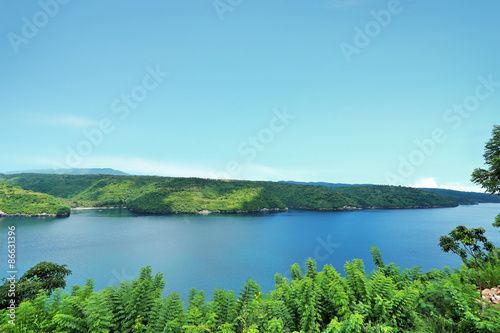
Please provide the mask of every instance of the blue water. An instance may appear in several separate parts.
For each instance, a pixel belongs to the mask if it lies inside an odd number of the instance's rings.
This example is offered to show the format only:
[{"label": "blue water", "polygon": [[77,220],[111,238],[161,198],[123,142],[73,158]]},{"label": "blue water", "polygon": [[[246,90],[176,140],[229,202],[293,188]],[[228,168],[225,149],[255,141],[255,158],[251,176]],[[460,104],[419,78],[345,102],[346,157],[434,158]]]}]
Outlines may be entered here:
[{"label": "blue water", "polygon": [[0,243],[2,276],[7,276],[7,226],[16,225],[17,266],[20,274],[40,261],[48,261],[67,265],[74,273],[67,278],[68,288],[75,284],[82,285],[92,276],[98,290],[111,285],[117,285],[120,280],[137,277],[141,267],[151,265],[154,272],[163,272],[166,283],[164,295],[176,290],[185,298],[191,286],[203,290],[210,295],[215,287],[239,291],[249,276],[257,281],[265,293],[273,288],[275,272],[289,277],[289,266],[296,262],[302,264],[309,257],[316,259],[319,268],[326,264],[332,264],[342,272],[345,261],[359,258],[364,259],[368,272],[374,267],[371,261],[370,246],[375,245],[380,248],[386,264],[393,262],[402,268],[419,265],[425,270],[459,265],[460,261],[455,255],[442,253],[438,246],[439,238],[461,223],[470,227],[485,227],[486,235],[496,246],[500,246],[500,229],[490,226],[500,211],[500,204],[483,204],[475,206],[462,206],[454,208],[389,210],[368,210],[348,212],[320,212],[296,210],[281,213],[230,215],[189,215],[143,216],[131,214],[126,209],[73,211],[69,218],[0,218]]}]

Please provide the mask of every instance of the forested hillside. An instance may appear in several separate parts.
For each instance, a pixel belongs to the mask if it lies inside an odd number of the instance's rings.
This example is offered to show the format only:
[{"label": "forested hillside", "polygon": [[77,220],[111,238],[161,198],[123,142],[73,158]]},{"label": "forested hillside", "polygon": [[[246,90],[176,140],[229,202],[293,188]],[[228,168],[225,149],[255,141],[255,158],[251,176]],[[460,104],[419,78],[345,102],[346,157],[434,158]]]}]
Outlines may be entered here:
[{"label": "forested hillside", "polygon": [[458,205],[455,201],[442,195],[414,188],[395,186],[373,185],[361,186],[337,187],[334,191],[353,197],[365,208],[399,208],[403,207],[412,208],[426,208],[431,207],[454,206]]},{"label": "forested hillside", "polygon": [[70,214],[70,207],[57,198],[49,195],[25,190],[19,187],[8,185],[0,184],[0,215],[39,215],[46,214],[62,216]]},{"label": "forested hillside", "polygon": [[318,210],[347,210],[369,208],[456,207],[456,202],[440,195],[416,189],[390,186],[354,186],[343,188],[333,188],[276,182],[221,180],[193,178],[179,178],[148,176],[84,175],[15,174],[17,175],[0,175],[0,182],[20,187],[24,189],[47,194],[59,198],[72,207],[127,207],[131,210],[142,213],[193,213],[202,211],[221,212],[240,212],[294,208]]},{"label": "forested hillside", "polygon": [[286,205],[277,198],[274,194],[262,187],[246,184],[239,182],[217,181],[202,179],[191,179],[188,181],[178,178],[174,178],[156,185],[155,190],[148,192],[127,203],[127,207],[131,210],[136,212],[153,213],[166,213],[181,212],[194,213],[203,211],[220,212],[252,212],[266,209],[275,210],[281,210],[286,208]]},{"label": "forested hillside", "polygon": [[481,203],[500,203],[500,196],[495,194],[480,193],[474,192],[467,192],[451,190],[447,189],[431,188],[421,188],[424,190],[430,191],[436,193],[446,196],[454,200],[459,204],[467,205]]},{"label": "forested hillside", "polygon": [[267,189],[282,201],[288,208],[297,208],[319,210],[325,210],[329,209],[333,210],[340,209],[358,209],[362,207],[360,203],[349,195],[336,192],[331,189],[320,186],[308,186],[296,184],[289,184],[277,182],[256,182],[261,186]]},{"label": "forested hillside", "polygon": [[[419,189],[436,193],[443,195],[453,200],[460,205],[468,205],[482,203],[500,203],[500,196],[496,195],[492,195],[487,193],[469,192],[438,188],[419,188]],[[374,184],[355,184],[339,183],[317,182],[306,182],[284,181],[280,181],[280,183],[296,184],[314,186],[323,186],[333,188],[357,186],[369,186]]]}]

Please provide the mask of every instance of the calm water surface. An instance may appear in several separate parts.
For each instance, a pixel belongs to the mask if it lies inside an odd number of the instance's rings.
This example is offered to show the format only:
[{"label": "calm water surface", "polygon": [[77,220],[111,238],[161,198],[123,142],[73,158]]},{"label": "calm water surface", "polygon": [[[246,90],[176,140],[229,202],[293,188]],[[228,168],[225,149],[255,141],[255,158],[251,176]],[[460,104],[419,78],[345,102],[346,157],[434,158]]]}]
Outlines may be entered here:
[{"label": "calm water surface", "polygon": [[486,235],[496,246],[500,246],[500,230],[491,226],[495,216],[500,212],[500,204],[483,204],[475,206],[461,206],[456,208],[387,210],[368,210],[349,212],[319,212],[296,210],[280,213],[233,215],[186,215],[146,216],[134,215],[123,209],[73,211],[69,218],[0,218],[3,277],[7,275],[7,227],[15,224],[18,268],[20,274],[42,260],[67,265],[74,273],[67,278],[68,288],[75,284],[82,285],[92,276],[98,290],[111,285],[117,285],[120,280],[137,277],[141,267],[151,265],[154,272],[163,272],[166,283],[164,295],[177,290],[185,299],[190,287],[205,290],[208,295],[217,287],[239,291],[249,276],[257,281],[266,293],[274,286],[274,274],[278,272],[289,277],[289,266],[297,262],[302,264],[309,257],[315,258],[319,268],[326,264],[332,264],[341,272],[345,261],[358,257],[364,260],[368,270],[373,269],[369,247],[376,244],[381,250],[386,264],[392,262],[403,268],[419,265],[425,270],[461,264],[455,255],[442,253],[437,245],[439,238],[461,223],[470,227],[484,227],[487,231]]}]

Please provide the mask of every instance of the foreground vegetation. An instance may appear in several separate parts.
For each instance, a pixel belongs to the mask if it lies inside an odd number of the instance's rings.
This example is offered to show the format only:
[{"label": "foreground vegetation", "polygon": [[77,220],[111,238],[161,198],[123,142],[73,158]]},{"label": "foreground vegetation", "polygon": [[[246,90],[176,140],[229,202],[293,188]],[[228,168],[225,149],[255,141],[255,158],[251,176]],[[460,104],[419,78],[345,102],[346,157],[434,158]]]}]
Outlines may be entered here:
[{"label": "foreground vegetation", "polygon": [[[274,289],[264,295],[256,282],[249,278],[237,295],[233,292],[218,288],[213,291],[211,301],[207,302],[203,291],[192,288],[186,304],[175,291],[166,297],[160,297],[165,284],[160,273],[153,275],[150,267],[142,268],[139,277],[131,281],[122,281],[118,287],[108,287],[96,293],[91,279],[82,287],[74,286],[70,293],[57,289],[49,296],[47,291],[40,291],[38,295],[22,302],[15,310],[15,325],[10,324],[9,309],[0,311],[0,324],[4,332],[217,332],[225,333],[238,332],[258,333],[263,332],[497,332],[500,325],[500,310],[488,304],[483,311],[479,302],[475,282],[475,269],[464,264],[460,269],[431,270],[423,275],[419,266],[402,271],[393,264],[385,265],[378,249],[372,246],[372,256],[377,269],[367,275],[363,262],[358,258],[344,264],[345,278],[330,265],[324,265],[322,272],[317,272],[315,261],[309,260],[304,274],[296,263],[291,267],[290,278],[276,274]],[[481,271],[488,287],[500,284],[500,250],[491,251],[486,259],[491,265]]]},{"label": "foreground vegetation", "polygon": [[24,189],[44,193],[59,198],[72,207],[126,207],[133,211],[143,213],[194,213],[202,211],[233,212],[294,208],[321,210],[331,210],[377,208],[450,207],[457,206],[456,202],[444,196],[417,189],[393,186],[357,186],[335,189],[325,187],[284,183],[203,179],[195,178],[178,178],[142,176],[92,175],[55,175],[33,174],[0,175],[0,182],[21,187]]},{"label": "foreground vegetation", "polygon": [[31,215],[46,214],[62,216],[69,215],[70,211],[70,207],[61,200],[49,195],[25,190],[19,187],[8,185],[0,184],[0,211],[6,214],[16,215],[21,214]]}]

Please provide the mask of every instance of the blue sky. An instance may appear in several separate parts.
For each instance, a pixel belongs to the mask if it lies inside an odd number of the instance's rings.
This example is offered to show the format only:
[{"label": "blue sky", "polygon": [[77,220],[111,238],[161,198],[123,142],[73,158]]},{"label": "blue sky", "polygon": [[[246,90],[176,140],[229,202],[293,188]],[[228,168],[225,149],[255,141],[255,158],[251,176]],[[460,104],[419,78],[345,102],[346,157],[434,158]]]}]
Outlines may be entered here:
[{"label": "blue sky", "polygon": [[494,125],[499,123],[500,93],[500,45],[498,41],[500,3],[496,0],[472,1],[380,1],[358,0],[286,1],[241,0],[191,1],[95,1],[44,0],[29,2],[5,1],[1,14],[1,94],[0,171],[70,167],[110,167],[136,174],[242,179],[316,181],[437,186],[466,189],[472,185],[469,180],[472,170],[483,165],[482,151]]}]

